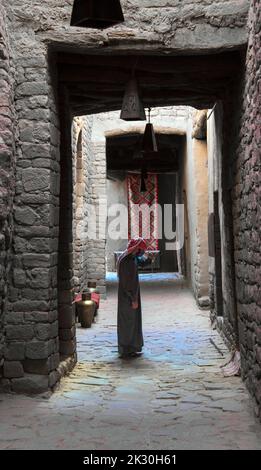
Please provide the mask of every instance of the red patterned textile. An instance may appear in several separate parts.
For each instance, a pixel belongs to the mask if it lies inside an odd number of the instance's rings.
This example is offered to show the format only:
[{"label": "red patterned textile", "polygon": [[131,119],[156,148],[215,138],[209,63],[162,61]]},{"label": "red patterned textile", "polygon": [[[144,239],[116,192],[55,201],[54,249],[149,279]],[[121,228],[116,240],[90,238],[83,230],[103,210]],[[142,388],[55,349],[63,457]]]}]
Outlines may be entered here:
[{"label": "red patterned textile", "polygon": [[138,174],[129,174],[127,177],[128,199],[129,233],[129,239],[140,237],[144,238],[147,241],[147,250],[158,250],[158,179],[157,174],[148,173],[148,177],[145,179],[147,191],[143,193],[140,192],[141,180],[141,176]]}]

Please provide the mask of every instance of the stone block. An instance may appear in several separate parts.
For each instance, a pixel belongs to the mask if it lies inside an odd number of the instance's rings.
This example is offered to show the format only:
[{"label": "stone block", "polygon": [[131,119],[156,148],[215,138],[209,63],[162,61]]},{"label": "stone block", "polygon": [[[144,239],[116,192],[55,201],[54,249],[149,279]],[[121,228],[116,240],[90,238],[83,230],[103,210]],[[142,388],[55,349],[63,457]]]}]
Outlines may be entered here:
[{"label": "stone block", "polygon": [[10,309],[16,312],[26,312],[26,313],[31,311],[48,311],[49,309],[49,303],[43,300],[22,300],[15,302],[8,305]]},{"label": "stone block", "polygon": [[34,335],[34,331],[33,326],[29,325],[7,325],[6,330],[6,338],[12,340],[10,339],[24,340],[28,340],[32,339]]},{"label": "stone block", "polygon": [[44,323],[46,324],[37,324],[35,328],[37,338],[40,340],[47,340],[51,338],[51,327],[49,323]]},{"label": "stone block", "polygon": [[248,331],[247,334],[247,345],[248,349],[253,350],[255,342],[255,335],[250,331]]},{"label": "stone block", "polygon": [[52,354],[49,359],[50,363],[50,370],[53,370],[58,368],[60,361],[60,354],[58,353],[54,353],[56,354]]},{"label": "stone block", "polygon": [[44,359],[48,358],[48,341],[32,341],[26,344],[26,352],[25,354],[27,359]]},{"label": "stone block", "polygon": [[261,369],[261,347],[257,347],[256,350],[256,355],[257,361],[259,364]]},{"label": "stone block", "polygon": [[72,328],[75,324],[75,308],[72,307],[68,305],[64,305],[59,307],[59,328],[62,329],[68,329]]},{"label": "stone block", "polygon": [[24,319],[25,323],[48,323],[49,312],[37,312],[31,311],[33,312],[25,312],[24,315]]},{"label": "stone block", "polygon": [[12,342],[7,344],[6,345],[4,351],[4,356],[7,360],[12,361],[16,361],[23,360],[25,356],[25,343],[23,342]]},{"label": "stone block", "polygon": [[36,221],[38,218],[38,216],[36,212],[32,209],[28,207],[17,207],[14,214],[15,219],[17,223],[24,225],[33,225]]},{"label": "stone block", "polygon": [[23,121],[20,119],[19,123],[20,133],[19,137],[22,142],[33,142],[34,140],[33,136],[34,128],[30,121]]},{"label": "stone block", "polygon": [[261,327],[256,326],[255,331],[256,336],[258,344],[261,345]]},{"label": "stone block", "polygon": [[38,253],[48,253],[52,251],[51,240],[46,238],[34,238],[30,240],[30,245],[31,251],[34,251]]},{"label": "stone block", "polygon": [[12,380],[12,387],[13,391],[17,393],[36,394],[42,393],[49,390],[49,383],[48,376],[46,375],[36,375],[26,374],[23,378],[19,378],[15,379]]},{"label": "stone block", "polygon": [[42,267],[48,267],[50,264],[50,255],[46,254],[24,254],[23,257],[23,263],[25,267],[25,268]]},{"label": "stone block", "polygon": [[20,295],[20,293],[18,288],[10,287],[9,288],[8,293],[8,297],[10,302],[14,302],[18,300],[19,300],[20,296],[19,293]]},{"label": "stone block", "polygon": [[59,328],[58,321],[54,321],[50,326],[50,338],[54,338],[58,337],[59,332]]},{"label": "stone block", "polygon": [[42,375],[48,375],[50,368],[50,360],[48,359],[36,360],[38,359],[27,359],[23,362],[24,370],[26,373]]},{"label": "stone block", "polygon": [[53,388],[59,381],[61,377],[59,373],[56,371],[52,371],[49,375],[49,388]]},{"label": "stone block", "polygon": [[[213,45],[213,42],[215,42],[215,47],[218,48],[231,47],[233,43],[233,47],[243,45],[247,43],[246,31],[241,28],[219,28],[213,27],[208,24],[203,23],[201,24],[196,24],[193,30],[186,29],[186,37],[185,46],[187,50],[211,49]],[[184,50],[184,29],[181,28],[176,31],[175,37],[172,44],[176,49]]]},{"label": "stone block", "polygon": [[22,175],[22,179],[24,190],[27,192],[33,192],[37,190],[41,190],[48,189],[50,184],[50,171],[46,169],[24,169]]},{"label": "stone block", "polygon": [[50,146],[47,144],[41,144],[23,143],[22,146],[22,154],[24,158],[29,159],[41,158],[44,159],[50,159]]},{"label": "stone block", "polygon": [[70,356],[74,354],[76,350],[76,341],[74,340],[70,340],[68,341],[60,341],[60,354],[63,356]]},{"label": "stone block", "polygon": [[24,287],[26,284],[26,273],[21,269],[14,269],[13,275],[13,279],[15,287]]},{"label": "stone block", "polygon": [[66,341],[74,339],[76,335],[76,328],[75,326],[70,329],[60,329],[59,334],[60,340],[62,341]]},{"label": "stone block", "polygon": [[8,312],[6,316],[6,323],[16,325],[20,325],[24,323],[24,313],[18,312]]},{"label": "stone block", "polygon": [[[58,170],[60,169],[56,166],[56,162],[54,160],[45,158],[36,158],[32,161],[32,165],[29,166],[32,166],[34,168],[43,168],[53,170]],[[58,179],[58,176],[57,177]],[[51,180],[52,182],[52,179]]]},{"label": "stone block", "polygon": [[24,96],[28,96],[28,97],[40,95],[48,94],[48,86],[46,82],[42,82],[39,81],[35,82],[27,82],[17,86],[16,93],[17,98]]},{"label": "stone block", "polygon": [[24,375],[24,371],[21,362],[15,361],[5,361],[4,364],[4,377],[7,378],[16,378],[23,377]]},{"label": "stone block", "polygon": [[29,275],[30,279],[30,283],[31,287],[36,288],[48,288],[50,285],[50,274],[48,269],[40,268],[35,268],[31,270]]},{"label": "stone block", "polygon": [[48,289],[37,289],[25,288],[23,291],[23,295],[24,299],[35,300],[44,300],[48,301],[50,298],[50,293]]},{"label": "stone block", "polygon": [[56,346],[56,344],[54,339],[52,339],[48,341],[48,354],[49,356],[54,354],[56,351],[55,352]]},{"label": "stone block", "polygon": [[11,386],[11,381],[12,380],[1,377],[0,380],[0,393],[10,393],[12,391]]},{"label": "stone block", "polygon": [[50,323],[51,323],[55,322],[58,318],[58,314],[57,310],[56,310],[49,312],[48,317],[49,324]]},{"label": "stone block", "polygon": [[[40,225],[28,228],[30,227],[19,226],[19,225],[15,227],[15,232],[20,236],[25,238],[30,239],[33,237],[45,237],[49,238],[51,234],[51,231],[50,227]],[[38,204],[43,202],[41,200],[39,202],[38,196],[34,194],[28,196],[32,197],[32,201],[29,202],[31,203]],[[42,196],[46,197],[45,196],[45,193],[41,193],[40,196],[40,200]],[[23,199],[23,195],[21,198]]]}]

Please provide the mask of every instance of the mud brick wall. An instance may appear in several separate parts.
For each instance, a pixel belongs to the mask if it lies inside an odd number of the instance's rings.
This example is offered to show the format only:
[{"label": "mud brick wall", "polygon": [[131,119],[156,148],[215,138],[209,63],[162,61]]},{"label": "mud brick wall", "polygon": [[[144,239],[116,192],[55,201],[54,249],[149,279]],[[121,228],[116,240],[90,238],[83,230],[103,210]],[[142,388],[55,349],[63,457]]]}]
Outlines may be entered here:
[{"label": "mud brick wall", "polygon": [[76,293],[82,292],[87,287],[88,281],[88,246],[89,242],[88,237],[88,212],[89,182],[89,174],[92,163],[92,146],[91,141],[92,123],[93,119],[91,115],[86,118],[84,117],[74,119],[73,130],[73,179],[74,183],[73,206],[73,219],[74,225],[73,229],[74,263],[74,287]]},{"label": "mud brick wall", "polygon": [[9,39],[6,27],[6,18],[5,11],[0,1],[0,378],[3,374],[3,367],[5,348],[4,323],[4,315],[8,293],[10,269],[11,267],[11,250],[13,230],[13,199],[15,184],[14,180],[15,162],[15,150],[16,124],[14,108],[13,75],[14,70],[11,63]]},{"label": "mud brick wall", "polygon": [[237,296],[237,303],[239,322],[239,336],[241,347],[243,376],[250,391],[255,398],[257,405],[256,410],[261,418],[261,268],[261,234],[260,230],[261,222],[261,183],[260,179],[261,171],[261,89],[260,85],[261,67],[261,0],[252,0],[249,19],[250,36],[246,62],[245,76],[242,84],[243,94],[243,104],[240,117],[240,133],[235,155],[234,166],[235,183],[232,194],[233,201],[234,234],[235,256],[235,265]]}]

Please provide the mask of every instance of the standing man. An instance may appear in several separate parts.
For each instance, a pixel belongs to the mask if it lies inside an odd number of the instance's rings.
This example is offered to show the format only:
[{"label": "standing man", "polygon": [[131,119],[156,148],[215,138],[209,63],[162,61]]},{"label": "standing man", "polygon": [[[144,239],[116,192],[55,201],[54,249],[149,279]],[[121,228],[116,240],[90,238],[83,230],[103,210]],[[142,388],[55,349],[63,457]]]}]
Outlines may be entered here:
[{"label": "standing man", "polygon": [[127,248],[119,259],[117,267],[119,280],[118,299],[118,348],[120,357],[133,357],[137,356],[141,353],[143,345],[142,322],[142,317],[140,291],[138,272],[139,258],[142,264],[147,263],[147,259],[144,253],[147,247],[144,239],[140,238],[136,238],[129,241]]}]

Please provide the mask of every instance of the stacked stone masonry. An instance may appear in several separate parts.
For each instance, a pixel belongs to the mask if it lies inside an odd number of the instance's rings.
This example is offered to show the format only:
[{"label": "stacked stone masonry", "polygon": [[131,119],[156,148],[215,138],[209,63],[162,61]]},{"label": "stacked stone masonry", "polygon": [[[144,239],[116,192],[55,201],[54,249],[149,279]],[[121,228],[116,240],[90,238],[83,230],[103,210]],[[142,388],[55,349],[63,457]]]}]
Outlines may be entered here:
[{"label": "stacked stone masonry", "polygon": [[[248,12],[249,0],[219,0],[213,4],[211,0],[170,0],[122,0],[121,2],[125,17],[125,23],[114,28],[108,32],[100,32],[94,31],[73,33],[69,27],[73,0],[64,1],[47,0],[43,2],[35,0],[33,9],[30,1],[26,0],[21,4],[20,0],[13,0],[9,2],[2,0],[12,11],[12,26],[18,32],[29,30],[34,31],[40,40],[56,44],[66,43],[75,48],[86,48],[90,42],[95,48],[95,42],[108,44],[113,41],[119,45],[121,41],[132,43],[134,47],[138,43],[146,44],[151,47],[155,46],[159,48],[164,47],[181,51],[185,49],[191,51],[195,50],[221,49],[242,46],[247,42],[247,32],[245,28]],[[184,32],[187,36],[184,42]]]},{"label": "stacked stone masonry", "polygon": [[249,26],[250,34],[246,62],[245,74],[241,84],[242,106],[237,116],[240,123],[240,132],[235,141],[233,167],[233,173],[234,177],[232,195],[233,202],[234,248],[238,319],[239,327],[239,336],[242,358],[243,375],[251,394],[255,397],[257,405],[257,414],[259,405],[259,412],[261,417],[261,282],[261,254],[260,250],[261,242],[260,234],[261,212],[261,186],[260,182],[261,168],[261,90],[260,86],[261,66],[261,7],[260,0],[252,0],[249,18]]},{"label": "stacked stone masonry", "polygon": [[4,336],[4,318],[7,302],[9,278],[11,266],[11,250],[13,231],[13,200],[15,184],[14,183],[15,161],[16,129],[16,122],[14,104],[14,92],[13,69],[11,59],[11,55],[9,37],[6,24],[6,15],[5,10],[0,1],[0,377],[4,367],[4,359],[7,359],[6,354]]}]

